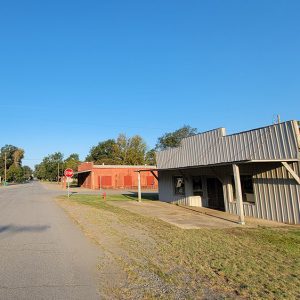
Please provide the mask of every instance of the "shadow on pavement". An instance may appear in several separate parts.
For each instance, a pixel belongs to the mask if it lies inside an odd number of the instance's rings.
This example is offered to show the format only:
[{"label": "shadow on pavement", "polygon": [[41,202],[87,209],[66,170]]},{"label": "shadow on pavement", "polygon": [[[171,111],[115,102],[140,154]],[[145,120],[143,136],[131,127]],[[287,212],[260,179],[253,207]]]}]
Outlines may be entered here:
[{"label": "shadow on pavement", "polygon": [[[158,201],[158,193],[155,192],[151,193],[143,193],[142,191],[142,199],[145,200]],[[136,198],[133,200],[138,200],[138,193],[136,192],[128,192],[130,193],[122,194],[123,196],[128,198],[128,199],[132,200],[132,198]]]},{"label": "shadow on pavement", "polygon": [[10,224],[8,225],[0,225],[0,234],[5,233],[13,233],[11,234],[26,232],[40,232],[48,230],[50,227],[49,225],[45,225],[27,226],[19,226]]}]

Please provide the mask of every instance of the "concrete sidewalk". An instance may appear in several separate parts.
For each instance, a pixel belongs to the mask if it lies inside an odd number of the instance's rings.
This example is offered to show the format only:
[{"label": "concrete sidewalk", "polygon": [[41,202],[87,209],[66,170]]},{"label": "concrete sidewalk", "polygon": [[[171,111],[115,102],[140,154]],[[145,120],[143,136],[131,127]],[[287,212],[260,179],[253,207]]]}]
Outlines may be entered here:
[{"label": "concrete sidewalk", "polygon": [[227,213],[210,209],[194,207],[183,207],[164,202],[156,201],[144,201],[140,202],[130,201],[109,201],[109,204],[125,209],[129,211],[143,215],[160,219],[166,222],[184,229],[214,228],[252,227],[263,226],[273,227],[284,226],[290,226],[285,224],[269,221],[251,218],[246,218],[246,225],[241,225],[237,223],[239,217]]}]

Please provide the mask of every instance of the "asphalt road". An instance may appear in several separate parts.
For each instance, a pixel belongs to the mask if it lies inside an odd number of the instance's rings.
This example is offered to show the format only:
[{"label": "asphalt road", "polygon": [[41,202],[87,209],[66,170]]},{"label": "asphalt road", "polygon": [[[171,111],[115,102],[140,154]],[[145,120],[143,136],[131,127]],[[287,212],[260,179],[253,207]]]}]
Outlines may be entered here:
[{"label": "asphalt road", "polygon": [[0,299],[99,299],[96,272],[99,255],[98,248],[90,242],[55,202],[53,198],[58,192],[47,190],[38,182],[34,182],[22,185],[0,188]]}]

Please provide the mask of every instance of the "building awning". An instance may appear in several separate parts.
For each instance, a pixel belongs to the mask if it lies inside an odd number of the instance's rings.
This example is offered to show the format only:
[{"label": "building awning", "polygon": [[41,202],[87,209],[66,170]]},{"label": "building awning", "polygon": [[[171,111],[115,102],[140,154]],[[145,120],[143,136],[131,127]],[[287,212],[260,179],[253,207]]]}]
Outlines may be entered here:
[{"label": "building awning", "polygon": [[92,171],[90,170],[86,170],[82,171],[74,172],[75,175],[84,173],[88,173]]},{"label": "building awning", "polygon": [[154,169],[140,169],[136,171],[133,172],[151,172],[158,171],[160,170],[156,168]]},{"label": "building awning", "polygon": [[151,172],[154,177],[155,177],[158,182],[159,178],[158,177],[154,172],[160,171],[159,170],[155,168],[156,169],[141,169],[133,172],[141,173],[139,172]]}]

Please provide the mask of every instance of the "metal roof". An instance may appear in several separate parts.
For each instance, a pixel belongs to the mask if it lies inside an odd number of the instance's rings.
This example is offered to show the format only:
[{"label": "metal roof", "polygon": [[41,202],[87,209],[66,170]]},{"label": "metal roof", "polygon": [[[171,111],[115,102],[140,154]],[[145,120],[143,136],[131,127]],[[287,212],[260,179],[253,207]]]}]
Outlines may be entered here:
[{"label": "metal roof", "polygon": [[229,135],[225,135],[225,129],[221,128],[202,133],[183,139],[179,147],[157,152],[157,169],[181,168],[186,167],[211,165],[231,162],[248,161],[292,160],[299,160],[300,137],[299,128],[297,121],[290,121]]}]

